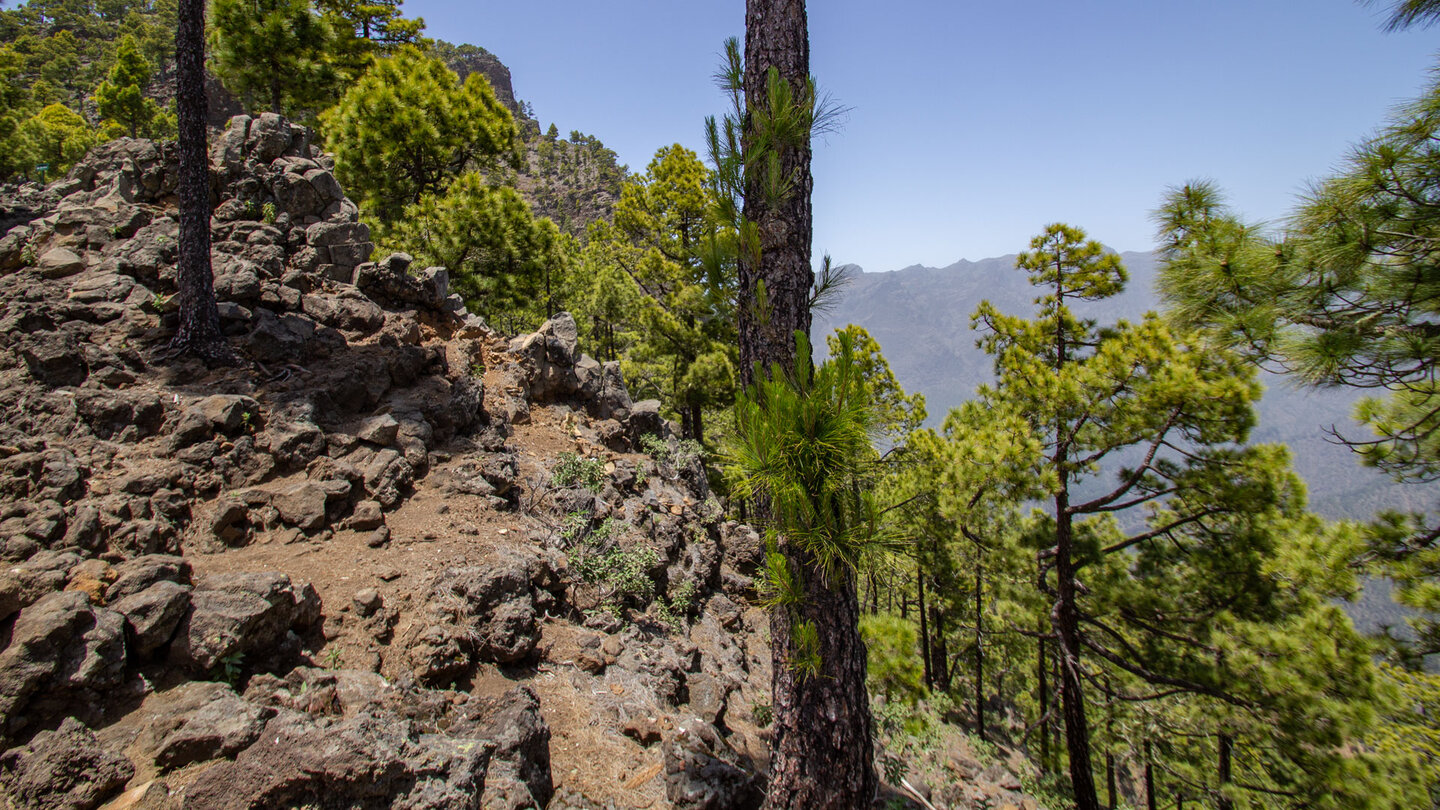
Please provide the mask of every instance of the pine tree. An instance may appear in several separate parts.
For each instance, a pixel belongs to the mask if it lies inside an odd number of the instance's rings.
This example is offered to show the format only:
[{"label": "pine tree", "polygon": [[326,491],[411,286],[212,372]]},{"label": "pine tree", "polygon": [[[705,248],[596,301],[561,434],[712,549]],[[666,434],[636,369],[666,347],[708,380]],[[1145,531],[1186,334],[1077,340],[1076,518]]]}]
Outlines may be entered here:
[{"label": "pine tree", "polygon": [[[811,137],[826,119],[810,75],[807,19],[804,0],[747,0],[745,49],[733,40],[727,42],[720,83],[730,96],[731,110],[723,119],[707,119],[707,139],[715,171],[721,219],[736,227],[738,278],[736,298],[741,382],[748,389],[773,368],[787,369],[795,362],[795,336],[809,336],[815,278],[810,266],[811,218]],[[804,545],[780,535],[778,549],[806,595],[794,613],[778,608],[771,611],[774,716],[769,808],[854,807],[870,802],[878,785],[873,765],[873,724],[865,691],[863,645],[857,631],[859,610],[854,569],[827,571]],[[812,640],[817,645],[822,677],[800,677],[791,663]],[[822,784],[813,775],[823,772],[828,777]]]},{"label": "pine tree", "polygon": [[463,84],[444,64],[411,46],[402,47],[394,56],[378,60],[322,118],[328,146],[335,156],[337,175],[368,215],[376,218],[381,229],[400,219],[406,206],[419,203],[424,196],[442,191],[452,179],[470,167],[492,165],[498,157],[515,154],[516,129],[510,113],[497,101],[486,79],[472,73]]},{"label": "pine tree", "polygon": [[20,75],[23,63],[23,58],[10,47],[0,47],[0,178],[8,178],[27,169],[28,156],[25,141],[21,134],[21,126],[28,116],[28,96],[20,82]]},{"label": "pine tree", "polygon": [[[1243,351],[1252,361],[1294,373],[1313,385],[1341,385],[1388,391],[1388,396],[1364,399],[1355,412],[1373,435],[1344,437],[1365,462],[1404,482],[1429,484],[1440,478],[1440,397],[1434,374],[1440,367],[1440,332],[1433,323],[1440,273],[1431,245],[1440,233],[1440,211],[1433,203],[1439,159],[1433,144],[1440,131],[1440,84],[1436,84],[1378,135],[1356,149],[1345,171],[1315,186],[1282,240],[1246,223],[1228,209],[1219,191],[1210,183],[1193,183],[1170,192],[1157,216],[1164,245],[1161,290],[1178,323],[1205,328],[1217,343]],[[1382,514],[1373,528],[1373,552],[1401,584],[1400,598],[1427,612],[1440,608],[1440,523],[1433,514]],[[1422,622],[1424,651],[1440,650],[1440,626]]]},{"label": "pine tree", "polygon": [[[875,415],[845,336],[840,353],[815,369],[804,333],[793,335],[797,351],[791,370],[776,366],[758,377],[737,401],[735,438],[729,449],[729,470],[738,498],[765,498],[768,547],[763,581],[773,627],[782,628],[785,642],[774,641],[774,696],[776,748],[790,769],[805,764],[821,769],[793,777],[773,768],[766,806],[847,808],[868,805],[876,790],[871,754],[873,727],[865,694],[866,652],[858,631],[859,612],[854,586],[859,561],[884,540],[875,533],[879,511],[870,490],[878,468],[865,462],[873,457],[871,441]],[[843,612],[822,615],[816,605]]]},{"label": "pine tree", "polygon": [[401,45],[418,44],[424,27],[423,19],[408,19],[402,16],[401,7],[404,0],[319,0],[320,11],[338,21],[355,37],[372,46],[371,50],[377,50],[383,53],[392,51]]},{"label": "pine tree", "polygon": [[324,57],[333,40],[328,24],[314,12],[309,0],[214,0],[210,37],[214,70],[229,91],[246,100],[247,107],[252,107],[257,98],[267,104],[270,112],[294,116],[327,105],[336,81]]},{"label": "pine tree", "polygon": [[424,19],[407,19],[401,15],[402,0],[317,0],[317,5],[335,35],[325,57],[341,75],[343,84],[347,85],[362,76],[376,58],[392,55],[405,45],[424,47],[429,43],[420,35],[424,28]]},{"label": "pine tree", "polygon": [[588,252],[595,264],[617,268],[632,282],[625,287],[639,291],[636,309],[628,320],[633,329],[624,361],[626,378],[636,390],[649,389],[679,415],[684,437],[703,441],[705,409],[730,406],[735,392],[735,364],[733,231],[715,219],[710,174],[696,155],[678,144],[658,150],[646,173],[623,187],[611,227],[600,222],[591,228]]},{"label": "pine tree", "polygon": [[[1080,810],[1098,810],[1084,692],[1086,643],[1079,597],[1083,568],[1098,558],[1137,546],[1187,522],[1203,519],[1204,513],[1180,515],[1169,525],[1104,544],[1080,518],[1140,507],[1173,492],[1185,468],[1165,459],[1164,449],[1182,444],[1220,444],[1242,439],[1251,425],[1250,402],[1259,392],[1236,359],[1189,350],[1171,337],[1155,317],[1105,330],[1072,314],[1070,302],[1100,300],[1121,292],[1126,276],[1118,258],[1071,226],[1051,225],[1016,262],[1044,294],[1037,298],[1038,318],[1029,321],[1001,314],[985,301],[974,318],[989,333],[980,343],[996,359],[997,383],[980,391],[982,401],[1003,403],[1008,412],[1023,413],[1044,443],[1044,455],[1036,459],[1036,474],[1049,482],[1053,521],[1049,546],[1041,551],[1042,581],[1053,601],[1052,632],[1060,657],[1060,695],[1072,785]],[[1073,487],[1106,459],[1126,447],[1139,447],[1143,462],[1123,476],[1116,487],[1096,498],[1072,499]],[[1192,465],[1200,460],[1191,450],[1183,452]]]},{"label": "pine tree", "polygon": [[28,143],[30,156],[36,162],[48,163],[48,174],[51,178],[61,176],[74,163],[85,155],[88,150],[95,142],[96,135],[84,118],[63,104],[55,103],[45,107],[25,122],[21,129],[21,133]]},{"label": "pine tree", "polygon": [[133,138],[142,133],[149,134],[151,126],[161,114],[160,106],[145,94],[151,81],[151,66],[140,53],[135,39],[127,34],[120,42],[115,63],[105,80],[96,90],[94,99],[102,119],[115,123]]},{"label": "pine tree", "polygon": [[471,309],[498,323],[503,317],[532,327],[555,313],[554,300],[561,290],[568,260],[561,246],[562,235],[550,220],[534,218],[529,206],[512,187],[490,187],[482,176],[468,172],[451,183],[443,193],[425,195],[418,204],[410,206],[387,238],[389,245],[410,251],[423,262],[448,268],[457,290],[465,297]]}]

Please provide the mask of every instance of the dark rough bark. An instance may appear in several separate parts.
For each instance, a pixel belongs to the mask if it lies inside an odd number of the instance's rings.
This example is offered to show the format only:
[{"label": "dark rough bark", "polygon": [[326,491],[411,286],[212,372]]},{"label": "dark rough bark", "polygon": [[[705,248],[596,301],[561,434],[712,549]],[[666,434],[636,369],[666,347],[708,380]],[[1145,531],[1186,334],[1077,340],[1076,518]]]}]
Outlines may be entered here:
[{"label": "dark rough bark", "polygon": [[1144,744],[1145,763],[1144,768],[1144,779],[1146,799],[1146,810],[1157,810],[1157,798],[1155,792],[1155,785],[1153,769],[1153,763],[1151,759],[1151,746],[1148,740]]},{"label": "dark rough bark", "polygon": [[[1060,697],[1072,787],[1077,810],[1101,810],[1090,758],[1090,737],[1085,711],[1082,677],[1080,671],[1080,635],[1078,611],[1076,605],[1076,570],[1073,559],[1073,538],[1067,490],[1062,486],[1055,498],[1057,519],[1056,544],[1056,565],[1058,598],[1052,611],[1052,624],[1059,641]],[[1057,459],[1056,468],[1064,469]],[[1059,459],[1063,449],[1056,452]]]},{"label": "dark rough bark", "polygon": [[1047,675],[1048,665],[1045,640],[1042,636],[1038,641],[1037,672],[1039,711],[1041,716],[1040,725],[1041,768],[1048,768],[1050,763],[1050,722],[1046,716],[1050,710],[1050,700]]},{"label": "dark rough bark", "polygon": [[1221,734],[1219,738],[1218,747],[1218,778],[1221,790],[1216,802],[1217,810],[1233,810],[1234,803],[1224,791],[1232,781],[1232,762],[1233,740],[1230,736]]},{"label": "dark rough bark", "polygon": [[982,741],[986,739],[984,696],[983,616],[983,566],[977,563],[975,574],[975,689],[977,728],[977,735]]},{"label": "dark rough bark", "polygon": [[[858,630],[859,606],[855,574],[826,578],[812,560],[782,538],[779,548],[805,581],[805,603],[771,610],[774,717],[770,788],[765,807],[772,810],[822,808],[851,810],[871,805],[878,785],[873,766],[873,725],[865,686],[866,656]],[[759,256],[742,249],[739,266],[738,327],[742,386],[754,383],[754,366],[792,368],[795,354],[794,332],[810,333],[809,295],[813,281],[810,252],[812,238],[810,145],[808,139],[775,146],[781,171],[792,180],[791,191],[780,200],[767,199],[759,172],[746,171],[743,218],[757,228]],[[806,11],[803,0],[747,0],[743,90],[750,108],[765,103],[767,78],[772,67],[801,99],[809,88],[809,53]],[[820,673],[801,679],[790,667],[793,621],[813,621],[819,638]],[[752,112],[743,123],[744,147],[753,145],[756,121]],[[757,294],[763,282],[764,300]]]},{"label": "dark rough bark", "polygon": [[937,683],[942,690],[949,691],[951,684],[951,671],[948,648],[947,631],[945,620],[946,615],[939,606],[931,605],[932,647],[933,662],[932,667]]},{"label": "dark rough bark", "polygon": [[[811,267],[812,216],[811,146],[807,140],[796,144],[782,144],[779,149],[780,170],[795,179],[792,191],[783,200],[767,201],[760,172],[746,172],[743,217],[758,228],[760,253],[759,262],[742,250],[738,270],[739,294],[739,356],[742,385],[748,387],[752,383],[754,363],[768,370],[774,362],[788,369],[792,364],[795,331],[810,334],[809,294],[814,279]],[[809,49],[806,12],[804,0],[747,0],[743,88],[747,103],[753,107],[765,100],[768,71],[773,66],[800,98],[809,80]],[[756,297],[757,285],[763,279],[766,300],[763,313]],[[744,130],[748,148],[752,122],[747,115]]]},{"label": "dark rough bark", "polygon": [[798,612],[801,618],[816,623],[823,662],[819,673],[800,680],[788,664],[786,655],[791,643],[792,616],[782,607],[771,610],[774,718],[770,786],[765,807],[769,810],[813,808],[852,810],[870,806],[879,784],[873,768],[873,725],[865,690],[866,654],[857,629],[860,609],[853,575],[842,581],[823,582],[813,566],[806,566],[806,600]]},{"label": "dark rough bark", "polygon": [[205,0],[180,0],[176,38],[179,226],[177,275],[179,314],[179,326],[171,344],[172,349],[193,354],[211,362],[226,362],[233,358],[221,333],[210,258],[210,204],[206,122],[207,103],[204,88],[204,22]]},{"label": "dark rough bark", "polygon": [[927,689],[933,689],[935,685],[934,675],[932,665],[932,654],[929,625],[925,597],[925,585],[923,571],[917,565],[917,609],[920,625],[920,641],[924,683]]}]

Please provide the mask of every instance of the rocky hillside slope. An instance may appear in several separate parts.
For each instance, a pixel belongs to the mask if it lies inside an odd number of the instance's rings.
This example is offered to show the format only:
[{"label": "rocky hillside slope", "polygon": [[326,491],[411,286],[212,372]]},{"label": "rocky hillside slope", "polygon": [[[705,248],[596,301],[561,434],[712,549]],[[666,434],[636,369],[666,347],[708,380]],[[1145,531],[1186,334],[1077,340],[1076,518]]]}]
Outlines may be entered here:
[{"label": "rocky hillside slope", "polygon": [[675,458],[655,402],[631,403],[616,368],[577,354],[574,323],[562,315],[538,333],[507,342],[465,311],[438,267],[415,272],[403,254],[373,262],[368,234],[305,130],[265,115],[236,119],[215,145],[215,281],[226,332],[249,363],[215,371],[164,355],[175,280],[174,156],[170,146],[122,139],[102,147],[51,190],[55,209],[0,239],[0,550],[7,564],[0,577],[0,782],[15,807],[95,807],[125,789],[124,807],[607,807],[625,796],[704,807],[706,791],[753,790],[753,759],[765,749],[747,709],[766,700],[768,656],[747,600],[757,538],[723,518],[695,458]]},{"label": "rocky hillside slope", "polygon": [[[726,519],[695,454],[677,441],[654,401],[631,402],[617,368],[579,353],[573,319],[561,314],[535,333],[506,340],[465,311],[443,268],[415,268],[403,253],[374,260],[368,233],[306,129],[266,115],[235,118],[212,147],[214,271],[224,329],[244,364],[215,370],[165,352],[175,319],[175,159],[172,145],[124,139],[101,146],[59,183],[7,202],[7,215],[27,221],[0,237],[0,771],[0,797],[13,808],[741,808],[758,806],[768,745],[769,649],[752,577],[762,549],[755,531]],[[984,766],[961,744],[931,758],[923,790],[943,806],[1034,806],[1007,769]]]}]

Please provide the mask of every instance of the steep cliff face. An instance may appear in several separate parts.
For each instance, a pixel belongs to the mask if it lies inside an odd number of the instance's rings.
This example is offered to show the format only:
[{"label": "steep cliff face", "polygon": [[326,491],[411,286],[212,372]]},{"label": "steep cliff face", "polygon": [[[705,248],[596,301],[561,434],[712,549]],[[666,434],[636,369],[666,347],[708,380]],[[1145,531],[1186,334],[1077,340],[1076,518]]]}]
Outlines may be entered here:
[{"label": "steep cliff face", "polygon": [[498,100],[518,116],[522,111],[514,93],[510,69],[484,47],[468,44],[455,45],[444,41],[436,41],[434,51],[463,82],[471,73],[479,73],[487,79]]}]

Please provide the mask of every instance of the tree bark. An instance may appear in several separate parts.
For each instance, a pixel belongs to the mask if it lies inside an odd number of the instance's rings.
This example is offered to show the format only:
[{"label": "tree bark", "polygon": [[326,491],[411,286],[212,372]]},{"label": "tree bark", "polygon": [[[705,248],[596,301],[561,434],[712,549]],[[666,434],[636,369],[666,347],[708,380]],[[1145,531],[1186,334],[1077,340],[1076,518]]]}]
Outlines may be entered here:
[{"label": "tree bark", "polygon": [[211,214],[206,122],[207,103],[204,91],[204,20],[205,0],[180,0],[176,35],[179,227],[177,275],[179,314],[179,327],[171,342],[172,350],[196,355],[209,362],[232,362],[233,357],[221,332],[217,305],[214,294],[210,252],[210,222]]},{"label": "tree bark", "polygon": [[801,618],[815,623],[820,641],[821,671],[803,679],[789,666],[788,652],[791,648],[792,617],[784,607],[771,610],[774,718],[770,785],[765,807],[769,810],[823,808],[839,810],[868,807],[873,800],[878,784],[873,768],[873,725],[865,690],[866,654],[857,630],[859,610],[853,574],[844,582],[823,582],[813,567],[808,567],[805,586],[806,600],[798,612]]},{"label": "tree bark", "polygon": [[[777,362],[784,370],[793,365],[795,331],[810,334],[809,293],[814,280],[811,267],[812,209],[811,147],[807,137],[798,143],[776,145],[781,173],[794,179],[790,193],[779,200],[766,199],[763,166],[747,167],[744,179],[743,219],[758,229],[759,256],[742,249],[738,267],[739,357],[742,386],[750,387],[757,362],[767,372]],[[747,0],[743,88],[748,109],[742,132],[743,146],[747,151],[754,145],[755,109],[766,104],[768,73],[773,66],[799,99],[804,94],[809,78],[809,48],[806,12],[804,0]],[[757,294],[763,281],[764,300]]]},{"label": "tree bark", "polygon": [[[1057,549],[1056,562],[1058,598],[1052,610],[1052,624],[1059,640],[1060,696],[1072,788],[1077,810],[1101,810],[1090,758],[1090,738],[1085,710],[1080,664],[1080,637],[1078,611],[1076,605],[1076,571],[1073,560],[1073,537],[1067,490],[1063,485],[1055,496]],[[1065,469],[1058,462],[1057,469]]]},{"label": "tree bark", "polygon": [[934,675],[932,665],[932,653],[929,622],[925,600],[925,587],[922,566],[917,563],[917,608],[919,616],[920,630],[920,641],[924,683],[927,689],[933,689],[935,685]]},{"label": "tree bark", "polygon": [[[867,656],[858,631],[859,606],[856,577],[850,570],[827,577],[809,556],[782,537],[778,548],[804,580],[805,600],[799,605],[771,610],[774,725],[772,740],[770,787],[765,806],[771,810],[850,809],[870,806],[879,785],[873,767],[873,726],[865,684]],[[738,304],[739,355],[742,386],[753,385],[757,363],[767,375],[771,366],[794,368],[796,331],[808,336],[811,325],[809,299],[813,278],[810,259],[812,237],[810,147],[808,134],[794,143],[775,143],[772,147],[782,173],[791,180],[789,192],[780,198],[767,197],[762,172],[768,159],[746,160],[743,215],[747,228],[754,227],[758,244],[740,250]],[[770,69],[791,86],[795,99],[805,98],[809,85],[809,49],[806,10],[804,0],[747,0],[743,87],[748,111],[742,124],[742,148],[754,158],[759,115],[764,115]],[[794,648],[793,623],[811,621],[818,632],[820,672],[801,678],[790,666]]]},{"label": "tree bark", "polygon": [[1146,810],[1157,810],[1157,798],[1155,792],[1155,785],[1153,769],[1153,762],[1151,756],[1151,743],[1147,740],[1144,744],[1145,763],[1144,768],[1144,778],[1146,798]]},{"label": "tree bark", "polygon": [[1233,738],[1228,735],[1220,734],[1218,742],[1218,778],[1220,789],[1216,804],[1217,810],[1233,810],[1234,803],[1225,792],[1232,780],[1232,762]]},{"label": "tree bark", "polygon": [[1046,716],[1050,709],[1050,703],[1047,674],[1048,670],[1048,663],[1046,657],[1046,643],[1043,637],[1038,640],[1037,674],[1038,688],[1038,705],[1041,718],[1040,723],[1040,739],[1041,767],[1048,769],[1050,764],[1050,723]]},{"label": "tree bark", "polygon": [[931,611],[932,656],[933,660],[932,669],[934,673],[937,685],[943,690],[949,690],[951,683],[950,666],[948,650],[947,632],[945,622],[945,613],[939,606],[932,604]]},{"label": "tree bark", "polygon": [[983,566],[977,562],[975,577],[975,690],[977,729],[977,735],[982,741],[986,739],[985,708],[984,709],[983,655]]}]

